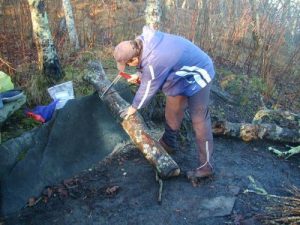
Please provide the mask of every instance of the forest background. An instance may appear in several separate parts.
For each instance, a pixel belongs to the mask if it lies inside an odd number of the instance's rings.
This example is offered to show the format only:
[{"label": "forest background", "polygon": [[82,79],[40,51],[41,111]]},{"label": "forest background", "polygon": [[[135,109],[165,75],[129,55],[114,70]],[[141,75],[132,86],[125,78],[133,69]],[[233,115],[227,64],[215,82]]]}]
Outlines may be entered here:
[{"label": "forest background", "polygon": [[[212,98],[211,110],[213,117],[238,124],[251,123],[254,115],[261,108],[276,109],[274,112],[282,112],[278,109],[289,110],[296,113],[300,113],[300,64],[300,0],[294,0],[144,0],[123,0],[88,0],[84,1],[74,0],[0,0],[0,70],[10,75],[16,87],[20,87],[25,91],[27,98],[26,106],[13,114],[1,127],[0,137],[5,141],[41,124],[25,117],[23,108],[32,108],[38,105],[47,105],[51,100],[46,89],[56,83],[72,80],[74,85],[76,97],[88,95],[94,92],[93,87],[82,80],[87,70],[88,61],[100,60],[109,79],[112,80],[118,72],[112,54],[115,45],[124,40],[132,39],[142,32],[142,27],[148,23],[149,15],[158,13],[160,30],[186,37],[207,52],[214,60],[217,74],[212,91],[224,94],[226,98]],[[228,168],[228,173],[231,178],[231,171],[239,171],[238,179],[232,178],[238,188],[251,171],[259,172],[258,177],[275,190],[279,186],[273,184],[285,185],[292,178],[298,183],[297,171],[300,167],[291,163],[287,170],[287,164],[275,163],[273,158],[265,163],[259,149],[265,148],[270,142],[238,145],[234,140],[219,139],[219,160],[225,158],[229,160],[218,169]],[[37,23],[32,22],[33,10],[34,6],[50,21],[46,25],[51,34],[51,41],[45,39],[43,44],[56,50],[64,76],[54,81],[41,68],[41,57],[35,31]],[[71,3],[79,45],[74,47],[67,23],[64,3]],[[164,103],[158,100],[160,107],[147,107],[148,115],[161,110]],[[255,197],[249,202],[246,195],[246,202],[252,207],[265,201]],[[228,180],[222,179],[217,190],[227,191]],[[181,154],[190,157],[180,159],[188,165],[195,159],[195,155]],[[233,146],[230,150],[239,152],[232,155],[235,159],[228,158],[228,145]],[[17,160],[23,162],[28,150],[19,153]],[[250,149],[256,152],[251,157],[258,156],[255,160],[248,161]],[[90,123],[89,110],[83,110],[85,119]],[[240,212],[249,212],[247,204]],[[151,2],[153,7],[151,12],[146,6]],[[31,183],[29,189],[40,187]],[[292,124],[298,128],[299,120]],[[268,171],[273,171],[273,176],[269,176]],[[185,129],[187,135],[191,129]],[[294,208],[299,212],[299,205]],[[15,179],[11,178],[15,187]],[[26,183],[19,179],[20,184]],[[245,170],[240,170],[242,164]],[[275,130],[281,132],[283,128]],[[260,132],[247,132],[256,134]],[[152,122],[152,118],[146,120]],[[66,154],[68,158],[72,154]],[[277,175],[274,171],[280,171]]]},{"label": "forest background", "polygon": [[[221,87],[228,90],[233,94],[239,95],[249,85],[255,86],[255,91],[260,93],[265,102],[269,102],[271,108],[281,108],[299,112],[300,104],[300,67],[299,63],[300,53],[300,4],[298,0],[179,0],[156,1],[163,6],[160,30],[186,37],[209,53],[215,61]],[[74,80],[76,94],[89,94],[89,89],[81,81],[82,72],[86,61],[91,58],[101,58],[105,68],[115,67],[112,57],[113,47],[122,40],[131,39],[140,34],[145,23],[145,11],[146,1],[112,0],[89,0],[85,1],[75,0],[71,1],[79,42],[80,50],[76,51],[72,50],[66,28],[62,0],[44,0],[52,35],[65,75],[64,80]],[[32,33],[32,25],[29,7],[27,0],[0,0],[0,70],[10,74],[15,84],[26,91],[29,105],[45,104],[47,97],[46,89],[49,85],[37,66],[37,52]],[[255,93],[247,93],[251,95]]]}]

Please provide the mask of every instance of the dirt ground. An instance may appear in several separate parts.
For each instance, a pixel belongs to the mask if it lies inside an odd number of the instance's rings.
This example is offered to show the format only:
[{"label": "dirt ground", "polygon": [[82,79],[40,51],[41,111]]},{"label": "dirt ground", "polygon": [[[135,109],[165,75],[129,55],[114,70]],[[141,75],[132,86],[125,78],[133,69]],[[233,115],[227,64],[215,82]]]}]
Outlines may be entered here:
[{"label": "dirt ground", "polygon": [[[178,177],[163,181],[162,202],[158,203],[159,186],[153,169],[132,143],[123,144],[108,157],[90,169],[81,173],[54,186],[46,187],[40,197],[31,202],[32,206],[26,207],[19,212],[6,218],[0,224],[11,225],[60,225],[133,224],[209,224],[213,225],[222,224],[270,224],[270,221],[263,221],[266,216],[274,217],[281,214],[280,210],[274,211],[274,201],[266,195],[291,196],[288,190],[294,187],[300,188],[300,155],[293,156],[287,160],[278,158],[266,149],[271,146],[286,151],[286,146],[264,141],[255,141],[247,143],[237,139],[214,137],[214,160],[215,174],[213,178],[202,180],[195,186],[185,178],[185,172],[197,166],[197,156],[193,140],[188,143],[183,143],[178,151],[172,156],[181,168],[182,174]],[[224,112],[227,120],[232,121],[251,121],[253,113],[241,107],[233,107],[212,96],[213,112]],[[159,137],[162,132],[162,124],[151,124],[153,137]]]},{"label": "dirt ground", "polygon": [[287,160],[279,159],[271,153],[266,150],[268,146],[274,146],[274,143],[260,142],[245,143],[239,140],[216,137],[214,159],[215,177],[201,181],[195,187],[185,178],[184,174],[187,170],[196,166],[197,162],[196,153],[192,144],[188,146],[184,146],[172,156],[180,166],[183,172],[181,176],[167,180],[163,182],[162,202],[158,203],[159,186],[155,178],[154,170],[132,144],[128,144],[123,148],[101,162],[92,169],[85,171],[69,180],[65,180],[63,185],[48,188],[38,203],[34,206],[25,208],[16,215],[12,215],[3,222],[7,225],[49,225],[57,225],[127,224],[262,224],[261,217],[269,213],[268,208],[272,204],[266,196],[244,191],[253,189],[253,183],[249,180],[252,178],[270,194],[286,196],[288,188],[292,186],[300,187],[300,169],[299,156],[295,156]]}]

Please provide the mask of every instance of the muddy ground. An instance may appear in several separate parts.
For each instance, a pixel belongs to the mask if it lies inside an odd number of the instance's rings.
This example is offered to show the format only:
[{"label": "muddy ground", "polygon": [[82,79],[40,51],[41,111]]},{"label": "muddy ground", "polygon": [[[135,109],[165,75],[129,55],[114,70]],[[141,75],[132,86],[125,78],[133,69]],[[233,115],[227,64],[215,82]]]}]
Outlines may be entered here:
[{"label": "muddy ground", "polygon": [[[273,143],[259,141],[250,143],[245,143],[239,140],[216,137],[214,158],[215,170],[215,177],[201,181],[195,187],[186,179],[184,175],[164,181],[161,205],[157,202],[159,186],[155,179],[155,174],[152,168],[132,144],[128,144],[91,169],[65,181],[65,185],[57,185],[44,192],[44,197],[34,206],[25,208],[15,215],[6,218],[4,224],[11,225],[41,225],[67,224],[78,225],[105,224],[241,224],[262,224],[262,216],[271,212],[266,208],[273,204],[264,196],[253,193],[243,193],[247,190],[254,190],[253,185],[250,180],[250,176],[257,182],[258,186],[263,187],[269,194],[288,195],[287,188],[293,186],[300,187],[300,169],[299,156],[295,156],[287,160],[279,159],[265,149]],[[180,166],[184,174],[189,168],[195,167],[197,162],[195,149],[191,146],[184,146],[173,156]]]}]

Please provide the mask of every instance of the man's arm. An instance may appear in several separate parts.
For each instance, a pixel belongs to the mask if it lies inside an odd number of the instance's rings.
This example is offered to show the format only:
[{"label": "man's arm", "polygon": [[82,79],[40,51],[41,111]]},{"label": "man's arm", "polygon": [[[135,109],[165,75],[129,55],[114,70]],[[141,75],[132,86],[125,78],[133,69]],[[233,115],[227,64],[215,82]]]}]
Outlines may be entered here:
[{"label": "man's arm", "polygon": [[134,98],[132,105],[135,109],[139,109],[142,108],[148,104],[149,102],[158,91],[161,87],[166,79],[169,72],[167,68],[161,68],[157,66],[148,65],[143,69],[141,79],[141,84]]}]

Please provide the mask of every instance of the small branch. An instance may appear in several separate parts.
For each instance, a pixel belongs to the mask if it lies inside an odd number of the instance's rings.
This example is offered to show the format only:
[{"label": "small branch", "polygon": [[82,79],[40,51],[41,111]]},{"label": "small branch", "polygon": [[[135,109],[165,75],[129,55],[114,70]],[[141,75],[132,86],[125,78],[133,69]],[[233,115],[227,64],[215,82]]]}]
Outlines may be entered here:
[{"label": "small branch", "polygon": [[163,185],[163,183],[162,178],[161,180],[157,172],[156,173],[156,180],[159,184],[159,190],[158,199],[158,203],[161,204],[162,200]]},{"label": "small branch", "polygon": [[1,63],[5,65],[11,70],[17,71],[16,70],[16,69],[11,66],[10,63],[0,57],[0,59]]},{"label": "small branch", "polygon": [[227,92],[221,90],[214,85],[212,85],[211,89],[212,93],[216,94],[219,97],[225,101],[231,104],[235,105],[237,104],[237,100],[236,102]]},{"label": "small branch", "polygon": [[267,149],[275,154],[279,157],[285,157],[285,159],[287,159],[292,156],[296,154],[299,154],[300,152],[300,145],[298,146],[290,148],[288,151],[281,151],[272,147],[270,147]]}]

